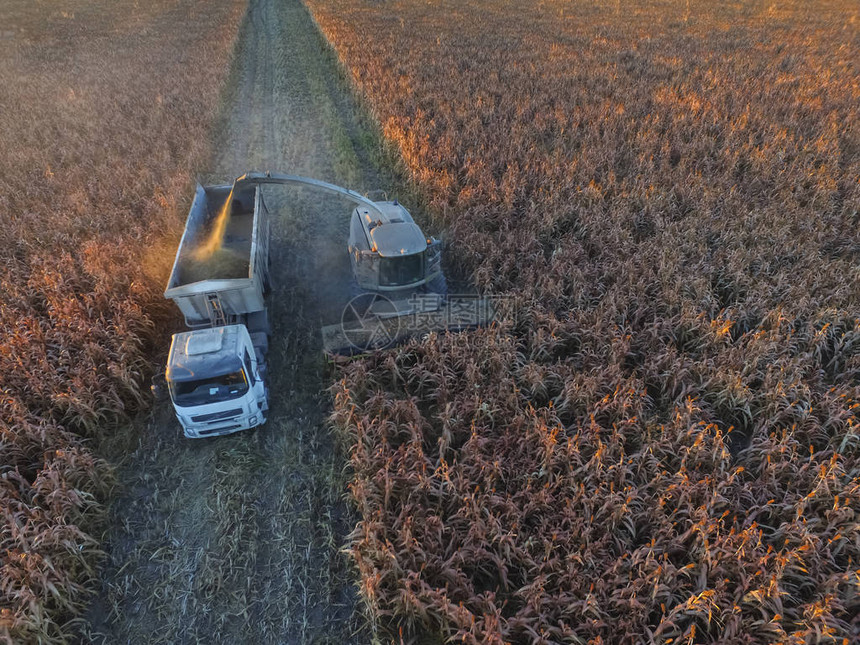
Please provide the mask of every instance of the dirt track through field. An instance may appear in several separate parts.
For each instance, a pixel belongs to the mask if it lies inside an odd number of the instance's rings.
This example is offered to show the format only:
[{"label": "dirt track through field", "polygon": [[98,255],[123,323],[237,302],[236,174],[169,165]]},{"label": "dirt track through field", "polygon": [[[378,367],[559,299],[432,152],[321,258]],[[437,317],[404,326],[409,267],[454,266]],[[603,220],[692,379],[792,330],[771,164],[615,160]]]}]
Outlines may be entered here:
[{"label": "dirt track through field", "polygon": [[[327,377],[319,340],[319,323],[332,320],[348,297],[346,240],[349,204],[308,192],[266,187],[263,194],[272,213],[274,290],[270,312],[273,328],[269,359],[271,411],[268,423],[260,429],[227,437],[192,441],[183,439],[169,402],[157,403],[151,416],[140,423],[138,443],[124,456],[119,472],[121,484],[111,509],[111,528],[106,540],[109,558],[100,594],[90,613],[89,639],[112,643],[368,643],[350,571],[339,549],[353,524],[345,500],[344,462],[326,425]],[[358,121],[352,100],[337,74],[336,66],[303,5],[297,0],[250,0],[220,131],[216,136],[213,173],[225,180],[250,170],[274,170],[311,176],[365,191],[389,186],[359,142],[371,140]]]}]

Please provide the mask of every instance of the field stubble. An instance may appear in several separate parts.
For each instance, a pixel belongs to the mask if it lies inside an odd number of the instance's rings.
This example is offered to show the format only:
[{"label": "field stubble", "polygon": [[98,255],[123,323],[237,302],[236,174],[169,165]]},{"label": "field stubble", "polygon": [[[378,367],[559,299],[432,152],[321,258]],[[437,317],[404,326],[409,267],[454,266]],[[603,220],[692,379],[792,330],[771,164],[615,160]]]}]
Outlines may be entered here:
[{"label": "field stubble", "polygon": [[0,524],[0,640],[7,642],[64,642],[77,627],[79,613],[87,603],[101,554],[98,536],[105,522],[102,503],[114,481],[112,468],[95,456],[91,445],[108,437],[125,416],[149,402],[142,386],[149,371],[148,352],[169,312],[160,293],[171,260],[192,169],[209,156],[208,132],[213,122],[242,4],[237,1],[156,0],[152,2],[70,0],[60,4],[10,0],[0,7],[0,205],[3,221],[0,230],[0,355],[0,507],[4,516]]},{"label": "field stubble", "polygon": [[860,637],[858,594],[860,463],[857,412],[860,401],[860,138],[860,94],[857,61],[860,19],[854,3],[796,2],[732,4],[673,0],[597,5],[582,2],[502,3],[488,1],[419,3],[309,0],[316,19],[452,240],[448,257],[490,292],[510,296],[511,315],[493,329],[449,337],[435,336],[348,366],[335,387],[334,421],[351,444],[352,495],[362,518],[351,539],[351,553],[362,574],[362,593],[380,623],[406,639],[428,631],[462,642],[820,642],[852,642]]}]

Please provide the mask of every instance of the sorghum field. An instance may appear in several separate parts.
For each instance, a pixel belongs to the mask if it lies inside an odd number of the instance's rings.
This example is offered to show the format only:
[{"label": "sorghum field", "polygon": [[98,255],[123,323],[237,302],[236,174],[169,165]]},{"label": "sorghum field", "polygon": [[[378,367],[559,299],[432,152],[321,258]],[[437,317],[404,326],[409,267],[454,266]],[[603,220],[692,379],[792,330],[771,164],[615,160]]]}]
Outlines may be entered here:
[{"label": "sorghum field", "polygon": [[160,293],[182,222],[191,180],[190,169],[205,163],[209,153],[208,132],[218,111],[218,101],[243,3],[236,0],[62,1],[4,0],[0,6],[0,327],[0,559],[0,641],[10,643],[65,642],[75,630],[75,619],[86,604],[100,555],[99,540],[104,515],[102,503],[112,482],[111,467],[94,455],[93,446],[116,430],[117,422],[146,402],[147,350],[170,313]]},{"label": "sorghum field", "polygon": [[379,626],[407,643],[429,633],[455,643],[566,643],[705,642],[857,643],[860,638],[860,436],[860,56],[860,8],[849,1],[707,2],[703,0],[567,1],[561,2],[308,0],[316,19],[449,236],[448,262],[469,273],[480,287],[505,299],[503,320],[493,329],[447,337],[433,336],[343,368],[334,389],[334,422],[351,444],[352,496],[361,516],[348,548],[361,574],[361,589]]}]

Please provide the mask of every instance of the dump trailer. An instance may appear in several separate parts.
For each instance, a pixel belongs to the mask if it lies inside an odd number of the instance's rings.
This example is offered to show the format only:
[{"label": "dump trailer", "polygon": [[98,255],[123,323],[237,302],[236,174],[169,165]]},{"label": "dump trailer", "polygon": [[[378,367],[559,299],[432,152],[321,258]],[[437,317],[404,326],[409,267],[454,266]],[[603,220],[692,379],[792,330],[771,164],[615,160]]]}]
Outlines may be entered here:
[{"label": "dump trailer", "polygon": [[202,186],[198,185],[164,296],[174,301],[184,316],[188,330],[173,335],[165,377],[177,417],[188,438],[199,438],[227,434],[264,424],[268,408],[268,392],[266,384],[266,358],[269,330],[265,296],[269,288],[269,248],[270,236],[268,215],[259,184],[235,182],[231,185]]}]

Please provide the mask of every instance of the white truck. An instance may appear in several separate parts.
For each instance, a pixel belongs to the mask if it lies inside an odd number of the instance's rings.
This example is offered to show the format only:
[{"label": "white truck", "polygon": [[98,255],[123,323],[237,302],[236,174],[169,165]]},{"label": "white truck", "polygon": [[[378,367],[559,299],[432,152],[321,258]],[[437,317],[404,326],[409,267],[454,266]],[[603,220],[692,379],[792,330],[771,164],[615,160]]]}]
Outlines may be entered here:
[{"label": "white truck", "polygon": [[180,309],[190,330],[173,335],[165,377],[177,417],[187,437],[196,438],[222,435],[257,426],[265,422],[268,403],[265,356],[268,346],[269,325],[264,295],[269,285],[269,220],[260,187],[257,183],[197,187],[165,293]]}]

